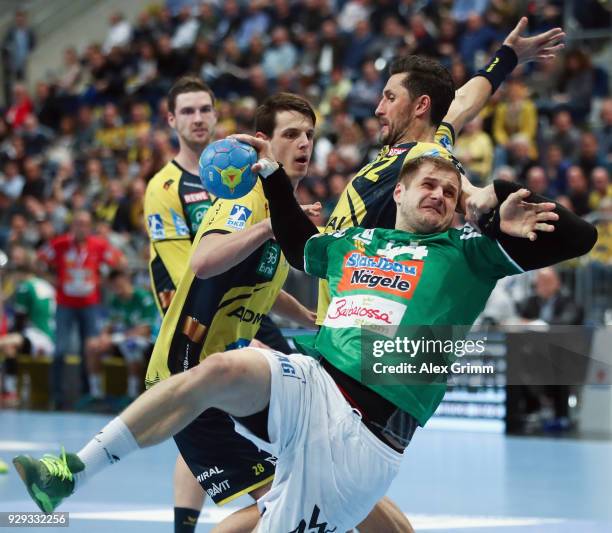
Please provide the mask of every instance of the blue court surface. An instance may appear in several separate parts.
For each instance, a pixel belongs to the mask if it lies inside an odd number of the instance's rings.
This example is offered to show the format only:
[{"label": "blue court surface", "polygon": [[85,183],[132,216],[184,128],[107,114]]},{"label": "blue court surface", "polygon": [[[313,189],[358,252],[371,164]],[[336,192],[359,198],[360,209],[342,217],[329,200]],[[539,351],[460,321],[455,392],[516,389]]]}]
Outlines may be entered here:
[{"label": "blue court surface", "polygon": [[[391,487],[389,494],[410,518],[417,531],[498,532],[598,532],[612,532],[612,443],[608,441],[584,441],[536,438],[512,438],[499,434],[424,429],[418,431],[407,451],[400,474]],[[62,505],[59,510],[70,512],[70,532],[172,532],[172,474],[176,452],[173,441],[162,445],[135,453],[103,472]],[[0,457],[8,463],[14,454],[26,452],[37,456],[49,452],[57,453],[61,443],[70,451],[76,451],[109,420],[107,416],[0,411]],[[0,511],[37,511],[12,467],[8,474],[0,475]],[[249,501],[242,498],[223,509],[207,505],[201,517],[197,532],[206,533],[225,515]],[[44,531],[67,531],[67,528],[49,528]]]}]

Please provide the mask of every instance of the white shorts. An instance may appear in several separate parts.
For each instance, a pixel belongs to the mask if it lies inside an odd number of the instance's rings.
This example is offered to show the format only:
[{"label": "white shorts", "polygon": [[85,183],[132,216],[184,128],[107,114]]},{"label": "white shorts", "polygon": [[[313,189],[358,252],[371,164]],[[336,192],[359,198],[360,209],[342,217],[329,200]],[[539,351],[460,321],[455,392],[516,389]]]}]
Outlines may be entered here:
[{"label": "white shorts", "polygon": [[30,352],[33,357],[46,356],[53,356],[55,349],[55,344],[49,336],[40,329],[33,327],[26,327],[23,331],[23,336],[30,342]]},{"label": "white shorts", "polygon": [[270,491],[259,499],[258,504],[262,516],[257,532],[262,533],[283,533],[309,531],[332,531],[343,533],[361,522],[384,495],[398,471],[402,455],[380,441],[361,421],[360,413],[352,409],[328,374],[315,359],[299,354],[286,355],[268,350],[256,349],[267,357],[271,370],[271,393],[268,424],[269,443],[257,438],[237,421],[236,430],[262,448],[277,456],[276,474]]}]

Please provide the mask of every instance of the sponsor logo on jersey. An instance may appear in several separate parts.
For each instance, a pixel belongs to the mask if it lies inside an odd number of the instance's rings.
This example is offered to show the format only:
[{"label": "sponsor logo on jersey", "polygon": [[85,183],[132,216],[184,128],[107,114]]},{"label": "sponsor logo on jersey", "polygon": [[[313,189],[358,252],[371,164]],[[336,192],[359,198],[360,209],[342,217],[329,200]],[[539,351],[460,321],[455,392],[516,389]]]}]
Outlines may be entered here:
[{"label": "sponsor logo on jersey", "polygon": [[245,226],[248,219],[252,213],[252,211],[244,206],[237,204],[235,204],[232,209],[227,221],[226,226],[233,228],[237,230],[242,230]]},{"label": "sponsor logo on jersey", "polygon": [[152,239],[157,240],[165,238],[165,231],[161,215],[159,214],[152,214],[147,217],[149,232]]},{"label": "sponsor logo on jersey", "polygon": [[186,204],[190,204],[193,203],[206,201],[210,199],[210,197],[207,191],[200,191],[202,192],[191,193],[183,195],[183,198]]},{"label": "sponsor logo on jersey", "polygon": [[[403,298],[412,298],[415,289],[419,281],[423,266],[423,261],[406,260],[398,261],[394,260],[394,256],[389,257],[369,256],[359,252],[351,251],[345,257],[342,277],[337,286],[338,292],[357,291],[369,289]],[[403,253],[407,253],[418,247],[404,247]]]},{"label": "sponsor logo on jersey", "polygon": [[387,154],[388,157],[397,156],[407,152],[411,148],[392,147],[394,148],[390,148]]},{"label": "sponsor logo on jersey", "polygon": [[333,298],[329,306],[323,325],[330,328],[339,328],[369,326],[388,326],[399,325],[406,309],[406,305],[379,296],[358,294],[350,296]]},{"label": "sponsor logo on jersey", "polygon": [[369,256],[357,251],[352,251],[345,256],[344,265],[345,269],[364,267],[378,269],[384,272],[392,272],[401,273],[413,276],[418,276],[418,270],[417,264],[406,261],[395,261],[385,257],[373,256]]},{"label": "sponsor logo on jersey", "polygon": [[205,470],[197,476],[197,481],[201,483],[202,482],[216,475],[222,474],[225,471],[216,466],[210,468]]},{"label": "sponsor logo on jersey", "polygon": [[170,209],[170,211],[177,236],[189,236],[189,229],[185,221],[182,216],[177,213],[174,209]]},{"label": "sponsor logo on jersey", "polygon": [[255,324],[260,323],[265,315],[265,313],[257,313],[249,309],[244,306],[241,306],[225,315],[229,317],[234,317],[238,318],[240,322],[243,322]]},{"label": "sponsor logo on jersey", "polygon": [[453,146],[451,140],[448,136],[445,135],[436,140],[438,141],[437,142],[443,146],[447,151],[451,152],[453,148]]},{"label": "sponsor logo on jersey", "polygon": [[206,489],[207,494],[211,497],[217,496],[224,493],[225,491],[229,490],[230,486],[229,480],[226,479],[218,483],[212,483],[210,488]]}]

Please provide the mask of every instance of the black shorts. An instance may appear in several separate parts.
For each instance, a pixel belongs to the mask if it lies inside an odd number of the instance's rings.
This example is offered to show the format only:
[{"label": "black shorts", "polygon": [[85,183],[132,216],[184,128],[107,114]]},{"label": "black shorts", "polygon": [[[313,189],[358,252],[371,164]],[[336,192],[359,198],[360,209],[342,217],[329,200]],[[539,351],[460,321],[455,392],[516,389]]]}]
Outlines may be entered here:
[{"label": "black shorts", "polygon": [[221,505],[252,491],[272,481],[275,469],[276,458],[268,453],[258,449],[253,443],[235,432],[233,420],[225,413],[216,409],[209,409],[203,413],[174,437],[176,443],[183,458],[191,471],[205,491],[217,505]]}]

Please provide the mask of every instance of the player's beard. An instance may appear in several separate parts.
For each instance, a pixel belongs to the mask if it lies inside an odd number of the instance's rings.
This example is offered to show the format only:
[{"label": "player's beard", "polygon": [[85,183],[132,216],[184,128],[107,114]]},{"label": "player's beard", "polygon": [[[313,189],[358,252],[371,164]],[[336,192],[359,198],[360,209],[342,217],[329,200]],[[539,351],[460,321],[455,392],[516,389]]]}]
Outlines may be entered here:
[{"label": "player's beard", "polygon": [[387,134],[380,134],[379,139],[382,144],[392,146],[399,143],[399,142],[405,134],[413,119],[413,111],[411,107],[405,114],[397,118],[392,122],[387,123]]}]

